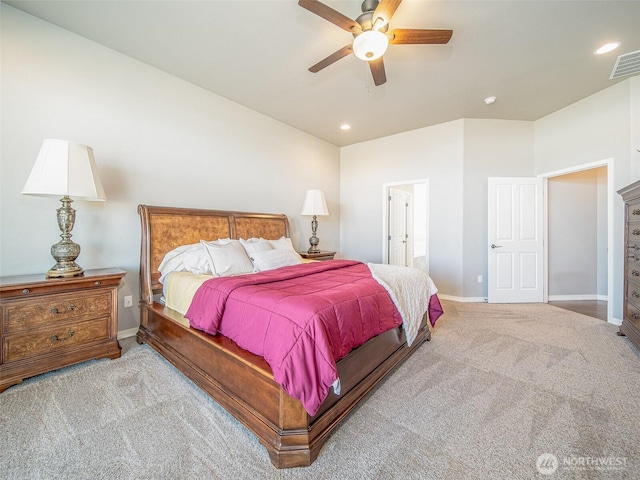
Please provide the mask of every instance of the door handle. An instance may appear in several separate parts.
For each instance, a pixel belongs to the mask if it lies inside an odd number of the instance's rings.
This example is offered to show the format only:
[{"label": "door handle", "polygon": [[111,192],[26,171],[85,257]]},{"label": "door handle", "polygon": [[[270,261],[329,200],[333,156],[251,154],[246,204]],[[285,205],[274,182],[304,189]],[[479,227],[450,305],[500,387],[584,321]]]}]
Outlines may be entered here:
[{"label": "door handle", "polygon": [[503,247],[498,245],[493,244],[491,244],[491,248],[493,249],[500,248]]}]

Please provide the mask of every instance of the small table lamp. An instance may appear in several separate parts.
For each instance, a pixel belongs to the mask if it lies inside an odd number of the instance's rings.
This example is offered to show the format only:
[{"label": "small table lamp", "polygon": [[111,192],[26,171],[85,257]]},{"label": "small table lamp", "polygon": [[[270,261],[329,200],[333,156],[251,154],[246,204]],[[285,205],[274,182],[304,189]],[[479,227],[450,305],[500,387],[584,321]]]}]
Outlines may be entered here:
[{"label": "small table lamp", "polygon": [[312,223],[312,236],[309,238],[310,246],[308,253],[318,253],[321,251],[318,249],[319,239],[316,234],[318,223],[316,217],[320,215],[325,216],[329,214],[324,194],[321,190],[307,190],[302,210],[301,215],[306,216],[313,216]]},{"label": "small table lamp", "polygon": [[106,197],[99,178],[92,149],[87,146],[63,140],[45,139],[43,143],[33,168],[21,194],[40,196],[62,196],[61,200],[62,206],[57,209],[57,223],[62,232],[60,236],[62,240],[51,246],[51,253],[57,263],[47,272],[47,277],[71,277],[83,274],[83,269],[74,262],[80,253],[80,246],[71,240],[71,233],[75,220],[75,211],[71,206],[72,200],[70,196],[80,200],[95,201],[105,201]]}]

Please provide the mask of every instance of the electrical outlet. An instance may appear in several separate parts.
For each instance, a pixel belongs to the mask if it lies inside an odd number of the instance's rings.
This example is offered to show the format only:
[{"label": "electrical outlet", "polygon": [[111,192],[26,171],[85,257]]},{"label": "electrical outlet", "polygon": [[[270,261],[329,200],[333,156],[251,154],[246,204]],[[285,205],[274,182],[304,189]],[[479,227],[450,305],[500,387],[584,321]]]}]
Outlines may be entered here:
[{"label": "electrical outlet", "polygon": [[132,296],[130,295],[124,297],[124,307],[127,308],[132,307],[133,302],[132,301]]},{"label": "electrical outlet", "polygon": [[482,275],[478,275],[478,283],[483,283],[483,277]]}]

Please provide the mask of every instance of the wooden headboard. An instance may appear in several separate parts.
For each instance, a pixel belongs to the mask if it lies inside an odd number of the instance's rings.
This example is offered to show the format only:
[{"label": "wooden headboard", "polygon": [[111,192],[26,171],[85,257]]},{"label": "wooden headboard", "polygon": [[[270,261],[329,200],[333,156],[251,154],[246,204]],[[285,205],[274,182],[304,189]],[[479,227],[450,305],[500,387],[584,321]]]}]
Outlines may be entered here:
[{"label": "wooden headboard", "polygon": [[162,291],[162,286],[159,281],[160,275],[158,268],[166,253],[182,245],[197,243],[201,240],[215,240],[221,238],[235,238],[233,239],[260,237],[268,239],[276,239],[290,236],[288,217],[282,214],[267,214],[214,210],[138,205],[138,211],[141,221],[140,285],[141,301],[147,303],[153,303],[153,295]]}]

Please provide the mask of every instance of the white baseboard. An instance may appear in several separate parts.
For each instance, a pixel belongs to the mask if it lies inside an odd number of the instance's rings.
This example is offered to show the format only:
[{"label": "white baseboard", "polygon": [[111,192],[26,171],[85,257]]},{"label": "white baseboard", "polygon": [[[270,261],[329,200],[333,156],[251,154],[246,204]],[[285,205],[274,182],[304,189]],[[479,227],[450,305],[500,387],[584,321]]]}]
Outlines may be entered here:
[{"label": "white baseboard", "polygon": [[622,319],[620,319],[612,317],[612,318],[609,319],[608,322],[609,323],[619,326],[622,324]]},{"label": "white baseboard", "polygon": [[138,327],[134,327],[136,328],[132,328],[124,330],[118,331],[117,336],[118,340],[135,336],[136,335],[138,331]]},{"label": "white baseboard", "polygon": [[578,301],[589,300],[608,301],[608,295],[588,294],[583,294],[579,295],[548,295],[548,301]]},{"label": "white baseboard", "polygon": [[[548,302],[557,301],[576,301],[587,300],[608,301],[608,296],[606,295],[586,294],[588,295],[548,295]],[[461,297],[437,293],[440,299],[464,303],[487,303],[487,297]]]},{"label": "white baseboard", "polygon": [[438,297],[443,300],[447,300],[452,301],[464,303],[486,303],[487,299],[484,297],[461,297],[449,295],[442,294],[438,293]]}]

